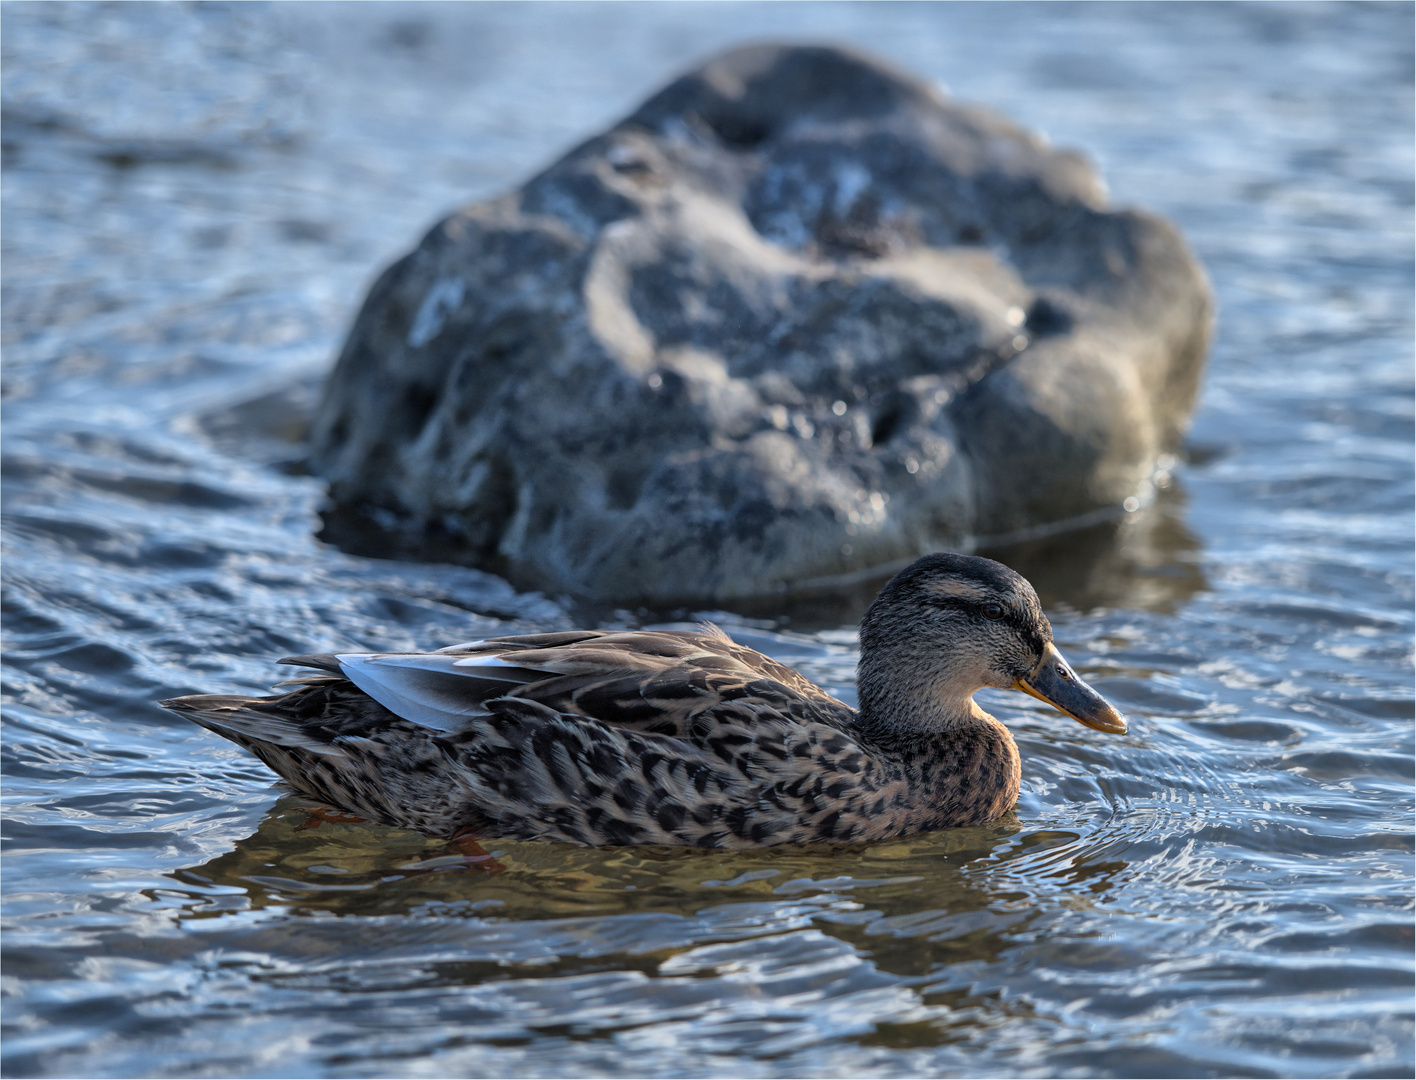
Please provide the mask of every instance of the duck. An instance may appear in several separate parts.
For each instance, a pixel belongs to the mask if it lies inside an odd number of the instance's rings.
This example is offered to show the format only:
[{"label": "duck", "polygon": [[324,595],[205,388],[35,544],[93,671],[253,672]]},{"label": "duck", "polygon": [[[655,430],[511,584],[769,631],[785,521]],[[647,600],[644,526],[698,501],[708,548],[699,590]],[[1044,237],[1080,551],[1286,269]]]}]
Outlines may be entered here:
[{"label": "duck", "polygon": [[856,709],[837,699],[795,670],[734,641],[719,628],[561,631],[472,641],[428,651],[290,656],[278,662],[305,669],[270,696],[190,695],[159,703],[250,751],[297,792],[345,814],[438,837],[553,841],[583,845],[663,845],[742,849],[790,843],[868,843],[926,831],[995,822],[1014,809],[1022,777],[1018,749],[1007,728],[973,700],[983,687],[1020,689],[1097,732],[1125,734],[1128,723],[1062,658],[1032,584],[1004,564],[976,556],[935,552],[891,577],[860,622]]}]

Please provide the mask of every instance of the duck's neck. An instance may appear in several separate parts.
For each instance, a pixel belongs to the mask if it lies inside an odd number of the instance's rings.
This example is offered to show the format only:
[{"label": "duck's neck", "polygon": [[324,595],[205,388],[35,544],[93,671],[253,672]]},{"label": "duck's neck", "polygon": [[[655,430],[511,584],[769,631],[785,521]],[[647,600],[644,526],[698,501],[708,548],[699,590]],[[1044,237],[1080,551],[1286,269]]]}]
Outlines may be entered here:
[{"label": "duck's neck", "polygon": [[888,662],[863,655],[858,669],[857,686],[859,706],[858,722],[864,734],[881,746],[903,746],[977,731],[979,726],[997,723],[973,701],[973,692],[940,680],[932,671],[934,664],[915,664],[895,658]]}]

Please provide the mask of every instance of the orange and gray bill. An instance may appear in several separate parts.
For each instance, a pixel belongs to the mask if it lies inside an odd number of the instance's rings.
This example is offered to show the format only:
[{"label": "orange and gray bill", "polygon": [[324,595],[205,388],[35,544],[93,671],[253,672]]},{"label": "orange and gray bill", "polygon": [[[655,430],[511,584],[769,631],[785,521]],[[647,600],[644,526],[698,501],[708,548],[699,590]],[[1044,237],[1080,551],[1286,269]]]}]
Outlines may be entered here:
[{"label": "orange and gray bill", "polygon": [[1081,679],[1053,645],[1049,643],[1041,661],[1031,673],[1015,681],[1014,688],[1029,694],[1051,705],[1089,728],[1109,733],[1122,734],[1127,733],[1127,724],[1120,712]]}]

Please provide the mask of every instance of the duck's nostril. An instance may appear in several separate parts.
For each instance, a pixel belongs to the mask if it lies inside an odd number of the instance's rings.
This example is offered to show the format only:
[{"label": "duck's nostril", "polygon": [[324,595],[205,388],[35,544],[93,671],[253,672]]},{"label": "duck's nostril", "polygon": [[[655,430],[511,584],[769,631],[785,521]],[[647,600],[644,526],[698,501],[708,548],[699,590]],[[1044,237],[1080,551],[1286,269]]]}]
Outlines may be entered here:
[{"label": "duck's nostril", "polygon": [[1064,679],[1069,680],[1072,678],[1072,674],[1068,668],[1064,665],[1058,665],[1056,669],[1059,676]]}]

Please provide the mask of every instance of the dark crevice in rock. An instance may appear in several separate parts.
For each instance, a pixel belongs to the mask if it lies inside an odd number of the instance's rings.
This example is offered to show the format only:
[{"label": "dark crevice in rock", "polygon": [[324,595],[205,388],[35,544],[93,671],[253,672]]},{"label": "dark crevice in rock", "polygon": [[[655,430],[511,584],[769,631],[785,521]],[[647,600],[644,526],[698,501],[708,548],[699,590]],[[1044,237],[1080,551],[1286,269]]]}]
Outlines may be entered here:
[{"label": "dark crevice in rock", "polygon": [[703,121],[708,125],[724,144],[737,149],[748,150],[755,148],[771,135],[771,126],[764,122],[745,117],[726,114],[710,114],[702,117]]},{"label": "dark crevice in rock", "polygon": [[1043,296],[1035,299],[1027,310],[1023,327],[1035,338],[1068,333],[1074,325],[1074,319],[1070,312],[1054,301]]},{"label": "dark crevice in rock", "polygon": [[876,411],[871,424],[871,439],[873,445],[878,446],[889,441],[900,428],[914,405],[901,395],[893,395]]},{"label": "dark crevice in rock", "polygon": [[438,391],[434,388],[415,384],[406,388],[397,403],[395,411],[398,417],[397,426],[408,439],[415,439],[421,434],[432,411],[438,402]]}]

